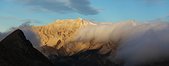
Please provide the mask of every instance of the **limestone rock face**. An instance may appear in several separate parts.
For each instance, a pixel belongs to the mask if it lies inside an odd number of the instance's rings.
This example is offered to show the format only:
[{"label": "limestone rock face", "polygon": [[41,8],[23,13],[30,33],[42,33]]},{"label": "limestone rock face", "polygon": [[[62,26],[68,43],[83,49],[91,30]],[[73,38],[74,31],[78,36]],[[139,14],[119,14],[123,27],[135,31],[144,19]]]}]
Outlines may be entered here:
[{"label": "limestone rock face", "polygon": [[9,35],[4,39],[0,42],[0,66],[53,66],[53,65],[44,55],[34,48],[33,47],[31,43],[26,39],[22,31],[21,30],[17,30],[15,31]]}]

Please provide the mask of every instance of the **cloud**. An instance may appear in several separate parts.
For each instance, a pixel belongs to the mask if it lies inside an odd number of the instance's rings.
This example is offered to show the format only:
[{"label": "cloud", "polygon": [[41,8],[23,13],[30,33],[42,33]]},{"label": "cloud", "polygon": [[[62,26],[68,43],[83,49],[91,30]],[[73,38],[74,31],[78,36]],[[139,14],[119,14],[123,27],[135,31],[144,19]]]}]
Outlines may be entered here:
[{"label": "cloud", "polygon": [[70,3],[73,8],[78,12],[82,14],[88,15],[91,14],[98,14],[98,11],[90,6],[90,2],[87,0],[70,0],[71,3]]},{"label": "cloud", "polygon": [[17,2],[22,3],[29,6],[33,7],[33,8],[45,11],[47,10],[48,11],[52,11],[54,12],[63,14],[64,13],[71,13],[75,12],[78,13],[85,15],[95,15],[99,13],[100,12],[89,4],[91,4],[89,0],[14,0]]}]

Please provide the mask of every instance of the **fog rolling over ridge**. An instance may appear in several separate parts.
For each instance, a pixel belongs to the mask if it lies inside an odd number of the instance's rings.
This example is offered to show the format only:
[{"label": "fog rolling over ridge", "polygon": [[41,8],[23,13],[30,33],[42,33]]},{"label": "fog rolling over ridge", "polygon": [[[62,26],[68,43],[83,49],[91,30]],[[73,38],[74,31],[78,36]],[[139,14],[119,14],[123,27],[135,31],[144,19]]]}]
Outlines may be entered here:
[{"label": "fog rolling over ridge", "polygon": [[[43,26],[34,26],[26,25],[18,27],[16,27],[22,29],[28,40],[29,39],[34,45],[34,46],[47,56],[50,55],[66,56],[70,56],[78,53],[90,50],[94,50],[97,49],[99,54],[103,55],[109,53],[109,54],[106,58],[111,60],[112,62],[123,63],[124,63],[124,66],[137,66],[141,64],[152,63],[160,60],[161,61],[165,60],[165,58],[169,58],[169,23],[165,22],[159,22],[143,23],[139,23],[134,21],[130,21],[115,23],[94,23],[87,20],[79,19],[74,19],[76,20],[70,19],[66,19],[68,20],[59,20],[51,24]],[[1,36],[3,36],[9,32],[5,32],[7,33],[2,33],[0,34],[0,38],[2,38]]]}]

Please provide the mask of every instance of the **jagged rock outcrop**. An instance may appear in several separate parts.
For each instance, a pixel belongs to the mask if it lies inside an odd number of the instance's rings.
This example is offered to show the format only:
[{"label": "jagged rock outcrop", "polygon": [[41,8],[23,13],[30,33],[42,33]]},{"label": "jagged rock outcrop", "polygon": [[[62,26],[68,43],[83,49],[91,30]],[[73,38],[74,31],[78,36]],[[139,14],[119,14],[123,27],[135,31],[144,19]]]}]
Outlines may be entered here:
[{"label": "jagged rock outcrop", "polygon": [[34,48],[33,47],[29,40],[26,39],[22,31],[21,30],[17,30],[15,31],[9,35],[4,39],[0,42],[0,66],[53,66],[53,65],[44,55]]}]

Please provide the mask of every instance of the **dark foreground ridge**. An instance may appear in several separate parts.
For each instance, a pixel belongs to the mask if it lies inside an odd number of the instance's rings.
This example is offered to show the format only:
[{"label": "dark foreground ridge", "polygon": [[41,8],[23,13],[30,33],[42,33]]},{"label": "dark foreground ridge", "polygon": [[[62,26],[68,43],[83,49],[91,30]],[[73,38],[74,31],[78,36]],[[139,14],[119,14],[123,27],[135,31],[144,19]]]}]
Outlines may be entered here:
[{"label": "dark foreground ridge", "polygon": [[0,66],[53,66],[53,65],[44,55],[34,48],[33,47],[31,43],[30,44],[30,40],[29,42],[24,35],[24,33],[20,30],[19,29],[15,31],[9,35],[3,40],[0,43]]}]

